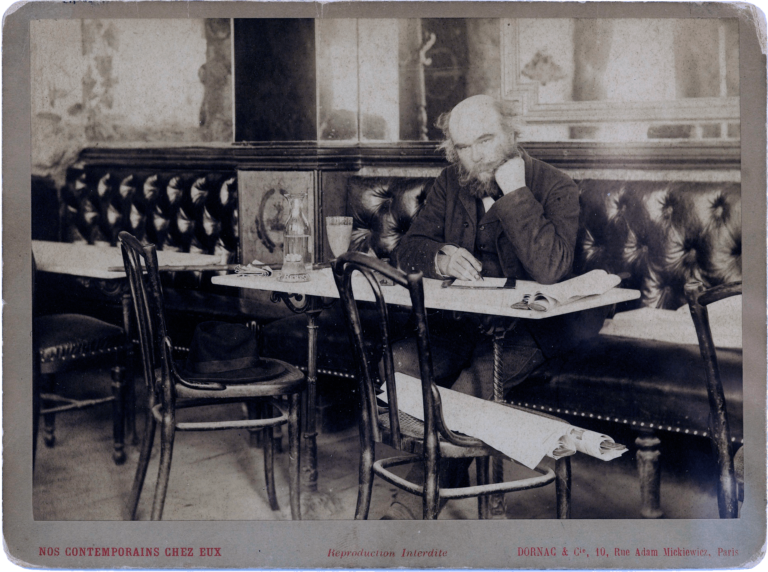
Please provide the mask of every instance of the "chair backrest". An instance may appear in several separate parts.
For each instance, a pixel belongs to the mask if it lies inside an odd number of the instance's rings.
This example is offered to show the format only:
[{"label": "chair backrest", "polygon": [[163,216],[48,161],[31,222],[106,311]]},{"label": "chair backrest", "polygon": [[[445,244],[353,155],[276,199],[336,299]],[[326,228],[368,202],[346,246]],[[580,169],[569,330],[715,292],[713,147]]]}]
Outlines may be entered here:
[{"label": "chair backrest", "polygon": [[721,517],[736,517],[738,513],[738,502],[733,460],[731,448],[730,430],[727,416],[725,396],[719,370],[717,356],[711,330],[707,308],[709,304],[734,296],[742,294],[742,283],[738,281],[709,288],[698,282],[689,283],[684,288],[697,334],[701,354],[704,361],[708,396],[710,405],[710,419],[712,440],[718,460],[721,482],[718,494],[718,500]]},{"label": "chair backrest", "polygon": [[[383,440],[378,424],[377,386],[386,385],[390,434],[388,445],[401,449],[402,438],[398,411],[393,358],[390,340],[388,312],[377,273],[409,291],[417,335],[420,377],[422,385],[425,455],[436,454],[438,435],[452,444],[464,446],[477,446],[482,443],[476,439],[457,435],[448,429],[443,419],[440,397],[434,378],[424,297],[422,273],[407,274],[379,259],[359,252],[347,252],[333,262],[333,275],[339,292],[358,371],[360,402],[360,428],[363,439],[379,442]],[[352,274],[358,270],[367,281],[374,294],[376,307],[380,316],[378,332],[365,331],[361,322],[358,302],[355,298],[352,285]],[[371,356],[366,350],[365,337],[378,335],[382,350],[380,363],[372,363]]]},{"label": "chair backrest", "polygon": [[[132,235],[124,231],[118,234],[126,273],[128,277],[136,320],[136,327],[140,343],[144,378],[151,395],[156,395],[158,380],[170,390],[170,366],[172,346],[167,335],[162,289],[159,276],[156,248],[153,244],[144,245]],[[160,366],[161,380],[157,379],[155,372]]]}]

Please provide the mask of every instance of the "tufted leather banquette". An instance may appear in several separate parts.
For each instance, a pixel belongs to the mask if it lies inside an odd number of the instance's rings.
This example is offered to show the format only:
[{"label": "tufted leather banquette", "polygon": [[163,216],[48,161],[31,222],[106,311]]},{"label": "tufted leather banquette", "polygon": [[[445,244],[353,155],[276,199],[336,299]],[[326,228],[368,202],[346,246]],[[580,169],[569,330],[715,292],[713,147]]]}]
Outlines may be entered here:
[{"label": "tufted leather banquette", "polygon": [[[694,280],[710,286],[741,279],[741,205],[739,184],[600,180],[579,180],[581,211],[575,266],[579,274],[596,268],[629,275],[622,286],[641,290],[641,298],[614,309],[619,312],[642,307],[673,310],[685,305],[684,284]],[[658,437],[668,432],[707,436],[709,411],[701,357],[697,346],[599,335],[561,358],[549,362],[506,397],[512,403],[559,415],[579,417],[626,425],[640,433],[638,460],[644,475],[642,516],[660,517],[658,502]],[[432,178],[407,178],[350,177],[347,184],[347,212],[355,218],[351,249],[375,253],[380,259],[388,257],[424,203]],[[320,316],[319,368],[352,373],[346,336],[337,309]],[[742,441],[742,382],[740,350],[724,350],[719,353],[733,440]],[[306,359],[306,330],[300,316],[274,322],[265,328],[265,339],[278,358],[289,350]]]},{"label": "tufted leather banquette", "polygon": [[[707,183],[665,183],[598,181],[581,181],[580,185],[582,213],[576,261],[580,272],[598,268],[629,275],[623,286],[641,290],[641,298],[631,305],[674,310],[685,304],[684,285],[689,282],[702,282],[706,287],[741,280],[741,206],[739,185]],[[512,400],[537,408],[595,417],[645,428],[706,435],[709,410],[703,380],[704,370],[697,346],[605,336],[598,336],[559,361],[552,363],[537,373],[511,395]],[[723,350],[720,357],[734,439],[742,439],[741,354],[734,350]]]}]

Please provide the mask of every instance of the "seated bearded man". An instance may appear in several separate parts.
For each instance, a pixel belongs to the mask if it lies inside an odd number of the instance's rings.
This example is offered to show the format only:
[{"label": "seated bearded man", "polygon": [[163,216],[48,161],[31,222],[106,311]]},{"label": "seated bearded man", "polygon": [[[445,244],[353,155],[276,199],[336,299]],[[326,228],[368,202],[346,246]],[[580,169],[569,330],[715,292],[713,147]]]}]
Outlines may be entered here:
[{"label": "seated bearded man", "polygon": [[[393,260],[405,272],[423,271],[425,278],[479,280],[483,277],[505,277],[551,284],[571,277],[579,219],[579,189],[568,175],[549,165],[531,157],[518,144],[519,122],[510,106],[481,94],[464,100],[437,121],[446,136],[441,146],[452,165],[442,171],[427,194],[425,204],[394,251]],[[587,336],[596,334],[602,324],[604,310],[535,321],[506,319],[468,313],[432,313],[428,320],[436,384],[486,399],[493,397],[493,331],[499,328],[506,330],[501,345],[505,392],[525,379],[533,370]],[[419,378],[418,353],[413,336],[393,345],[396,370]],[[440,487],[468,486],[468,460],[450,460],[441,472]]]}]

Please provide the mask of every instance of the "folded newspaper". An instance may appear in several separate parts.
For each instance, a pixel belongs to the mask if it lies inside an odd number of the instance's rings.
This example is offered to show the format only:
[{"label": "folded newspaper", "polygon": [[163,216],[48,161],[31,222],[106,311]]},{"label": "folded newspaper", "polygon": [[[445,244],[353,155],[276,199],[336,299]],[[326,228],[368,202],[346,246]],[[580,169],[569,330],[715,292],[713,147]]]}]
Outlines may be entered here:
[{"label": "folded newspaper", "polygon": [[537,291],[525,293],[521,302],[513,304],[511,308],[522,309],[528,309],[540,311],[546,311],[561,305],[569,304],[586,297],[602,294],[619,285],[621,278],[616,275],[608,273],[604,270],[598,269],[556,284],[546,285],[538,285]]},{"label": "folded newspaper", "polygon": [[235,274],[242,275],[250,275],[263,276],[267,277],[272,276],[273,270],[268,266],[264,265],[260,263],[250,263],[246,265],[239,265],[234,269]]},{"label": "folded newspaper", "polygon": [[[566,422],[474,397],[445,388],[439,388],[444,419],[448,427],[453,431],[477,438],[514,460],[531,469],[537,466],[546,455],[556,459],[579,452],[607,461],[616,458],[627,451],[626,447],[617,443],[609,436],[572,426]],[[421,380],[401,373],[395,373],[398,405],[401,411],[423,421],[423,409]],[[387,402],[386,388],[385,393],[377,397]]]}]

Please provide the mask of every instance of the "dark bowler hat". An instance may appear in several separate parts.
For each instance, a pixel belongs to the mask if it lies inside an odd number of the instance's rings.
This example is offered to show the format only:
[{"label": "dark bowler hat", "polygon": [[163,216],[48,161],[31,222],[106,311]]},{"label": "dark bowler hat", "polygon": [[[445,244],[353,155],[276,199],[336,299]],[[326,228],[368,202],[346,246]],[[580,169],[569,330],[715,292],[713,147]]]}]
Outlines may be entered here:
[{"label": "dark bowler hat", "polygon": [[238,384],[269,380],[278,377],[287,371],[285,367],[277,361],[259,357],[257,341],[252,331],[244,325],[209,320],[198,325],[194,332],[186,362],[181,365],[180,374],[190,381],[213,381],[228,384]]}]

